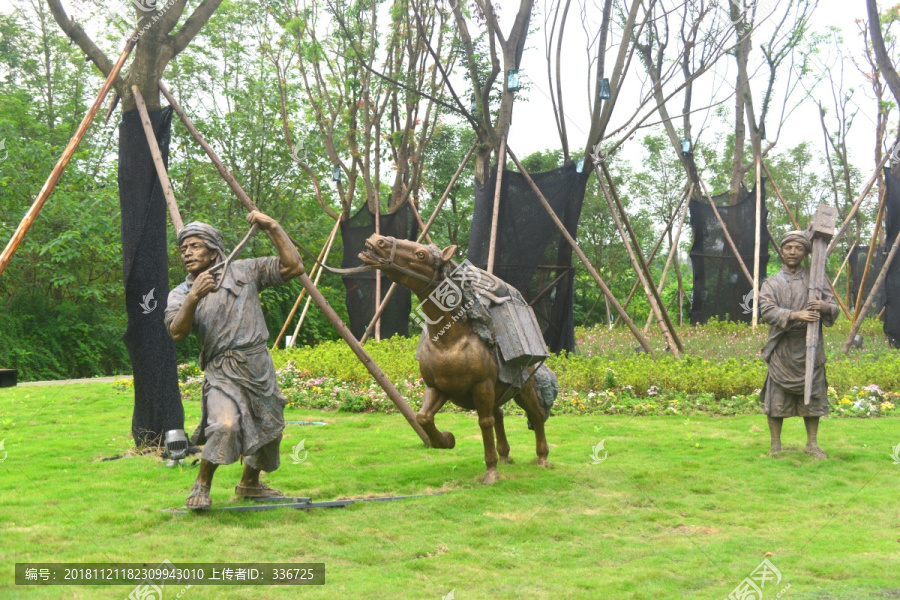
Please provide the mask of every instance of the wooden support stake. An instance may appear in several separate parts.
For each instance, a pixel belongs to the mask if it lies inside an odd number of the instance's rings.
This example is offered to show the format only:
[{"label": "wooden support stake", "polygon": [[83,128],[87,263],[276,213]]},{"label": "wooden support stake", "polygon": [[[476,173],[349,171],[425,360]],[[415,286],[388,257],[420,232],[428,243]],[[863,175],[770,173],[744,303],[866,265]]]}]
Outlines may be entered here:
[{"label": "wooden support stake", "polygon": [[[476,141],[465,156],[459,167],[451,179],[442,196],[436,206],[429,220],[424,226],[417,240],[419,244],[425,239],[441,209],[471,156],[479,143]],[[397,282],[393,282],[384,298],[366,329],[364,334],[361,339],[361,343],[365,343],[371,335],[376,319],[380,318],[386,308],[388,302],[392,297],[398,286]]]},{"label": "wooden support stake", "polygon": [[[680,359],[680,352],[684,352],[684,347],[671,320],[664,303],[654,284],[651,272],[645,259],[638,239],[616,190],[613,179],[605,163],[601,163],[602,171],[606,178],[611,196],[620,217],[627,231],[631,241],[633,250],[638,260],[638,266],[642,269],[650,291],[656,304],[656,311],[663,321],[668,334],[672,339],[667,341],[674,342],[674,346],[670,346],[675,356]],[[600,169],[595,164],[595,172],[600,180]],[[604,195],[607,192],[604,186]],[[609,201],[609,195],[606,200]]]},{"label": "wooden support stake", "polygon": [[64,170],[87,131],[135,44],[137,28],[126,41],[125,47],[111,70],[94,101],[83,118],[78,128],[68,143],[61,156],[29,209],[24,216],[7,245],[0,256],[0,276],[4,272],[25,235],[33,224],[46,201],[56,185]]},{"label": "wooden support stake", "polygon": [[751,328],[755,330],[758,323],[758,315],[760,279],[760,262],[759,257],[761,241],[761,194],[762,196],[760,167],[761,163],[760,156],[756,156],[756,187],[755,226],[754,261],[753,284],[754,301],[752,309]]},{"label": "wooden support stake", "polygon": [[771,174],[766,164],[762,163],[769,180],[772,184],[777,196],[785,209],[793,225],[795,230],[800,230],[801,228],[794,216],[783,196],[774,178]]},{"label": "wooden support stake", "polygon": [[853,316],[853,321],[859,316],[861,308],[865,285],[868,277],[878,238],[881,229],[881,225],[885,210],[885,206],[886,186],[885,186],[880,200],[877,214],[875,227],[873,233],[872,240],[869,246],[862,276],[858,288],[856,301]]},{"label": "wooden support stake", "polygon": [[502,136],[498,156],[496,182],[489,247],[489,253],[486,272],[493,274],[496,252],[496,245],[499,220],[500,201],[501,193],[502,175],[506,160],[506,146],[507,148],[506,136]]},{"label": "wooden support stake", "polygon": [[850,260],[850,256],[856,248],[857,244],[859,244],[859,240],[858,236],[851,247],[850,245],[850,250],[844,258],[844,262],[841,263],[841,267],[842,268],[838,269],[837,275],[834,276],[834,280],[836,281],[841,278],[841,273],[844,273],[844,268]]},{"label": "wooden support stake", "polygon": [[830,255],[836,247],[838,242],[849,226],[852,220],[877,179],[879,172],[892,156],[892,152],[886,152],[883,158],[868,181],[866,185],[851,209],[840,229],[835,234],[828,247],[826,252]]},{"label": "wooden support stake", "polygon": [[621,306],[606,284],[591,264],[585,255],[552,208],[538,187],[511,150],[506,146],[506,151],[530,186],[562,235],[572,247],[585,267],[613,306],[619,316],[627,325],[644,350],[649,354],[653,354],[653,350],[646,338]]},{"label": "wooden support stake", "polygon": [[664,308],[660,305],[653,281],[647,277],[645,266],[641,261],[632,245],[638,245],[634,239],[630,241],[609,191],[603,183],[603,176],[600,172],[599,168],[595,166],[595,170],[598,178],[598,184],[602,191],[629,257],[650,305],[652,314],[656,319],[667,345],[672,351],[676,358],[681,359],[679,347],[676,343],[669,325],[662,315]]},{"label": "wooden support stake", "polygon": [[[674,259],[677,254],[677,250],[684,223],[688,212],[689,205],[684,208],[681,214],[677,231],[670,248],[670,250],[657,288],[660,295],[663,291],[668,272]],[[649,328],[650,320],[649,316],[644,328],[645,334]]]},{"label": "wooden support stake", "polygon": [[[373,313],[377,313],[380,303],[381,296],[382,274],[381,269],[375,269],[375,287]],[[380,201],[376,191],[377,207],[374,217],[375,227],[375,234],[380,235]],[[375,319],[375,337],[376,341],[380,341],[381,337],[381,322],[380,317]],[[410,196],[407,201],[412,205],[412,200]]]},{"label": "wooden support stake", "polygon": [[[304,271],[298,278],[301,284],[341,337],[349,346],[425,444],[429,446],[429,440],[425,432],[416,420],[414,413],[403,397],[384,373],[353,335]],[[191,134],[206,152],[211,160],[248,211],[258,210],[255,205],[218,156],[204,139],[188,116],[162,82],[158,82],[160,89]]]},{"label": "wooden support stake", "polygon": [[[272,347],[273,350],[276,349],[286,331],[298,308],[300,303],[306,294],[306,290],[302,289],[298,296],[275,341]],[[324,262],[323,259],[327,253],[326,248],[329,248],[335,237],[341,221],[337,220],[318,257],[317,262],[310,271],[310,275],[315,275],[317,269],[321,269],[320,263]]]},{"label": "wooden support stake", "polygon": [[701,176],[700,181],[701,185],[717,220],[722,228],[724,236],[730,247],[737,261],[749,283],[753,285],[754,281],[752,276],[746,266],[721,216],[708,190],[704,181]]},{"label": "wooden support stake", "polygon": [[865,318],[866,314],[873,303],[877,294],[884,282],[887,276],[889,267],[897,254],[900,243],[900,235],[897,235],[889,253],[873,286],[859,314],[854,321],[853,325],[843,348],[844,353],[849,352],[853,340],[857,334]]},{"label": "wooden support stake", "polygon": [[[683,195],[679,204],[672,216],[666,227],[659,238],[650,254],[649,261],[652,263],[667,234],[672,227],[686,199],[689,203],[694,187],[692,182],[687,191],[687,195]],[[622,306],[627,309],[640,283],[638,279],[634,284],[625,301]]]},{"label": "wooden support stake", "polygon": [[[296,342],[298,335],[309,309],[312,298],[308,296],[306,303],[295,328],[292,335],[290,346],[292,348],[296,346]],[[334,240],[336,236],[336,231],[335,229],[326,247],[322,261],[322,265],[326,263]],[[318,283],[324,270],[326,270],[320,266],[319,271],[315,274],[314,285],[318,286]]]},{"label": "wooden support stake", "polygon": [[177,234],[182,230],[184,225],[178,208],[174,193],[158,143],[143,97],[138,86],[133,84],[132,90],[154,164],[164,195],[169,212]]}]

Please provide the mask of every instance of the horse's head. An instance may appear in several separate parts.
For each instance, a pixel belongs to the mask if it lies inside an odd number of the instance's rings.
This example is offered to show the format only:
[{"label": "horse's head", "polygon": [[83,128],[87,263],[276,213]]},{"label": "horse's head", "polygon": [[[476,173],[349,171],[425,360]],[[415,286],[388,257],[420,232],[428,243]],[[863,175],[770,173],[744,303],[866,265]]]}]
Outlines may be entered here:
[{"label": "horse's head", "polygon": [[420,294],[439,281],[441,268],[450,260],[457,249],[457,245],[452,245],[442,250],[435,245],[424,245],[413,241],[372,234],[365,243],[367,249],[358,255],[364,264],[374,266],[382,271],[392,280]]}]

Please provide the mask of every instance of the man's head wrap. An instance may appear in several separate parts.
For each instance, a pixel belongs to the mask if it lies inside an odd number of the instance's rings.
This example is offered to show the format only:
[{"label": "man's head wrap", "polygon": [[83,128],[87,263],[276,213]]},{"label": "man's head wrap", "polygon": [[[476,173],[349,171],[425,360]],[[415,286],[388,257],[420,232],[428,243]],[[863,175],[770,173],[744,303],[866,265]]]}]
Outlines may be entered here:
[{"label": "man's head wrap", "polygon": [[180,248],[186,238],[193,237],[199,237],[206,245],[210,249],[218,253],[218,262],[224,261],[226,256],[222,235],[220,231],[209,225],[201,222],[191,222],[183,227],[179,233],[177,239],[177,243]]},{"label": "man's head wrap", "polygon": [[806,232],[798,230],[793,230],[784,234],[781,239],[781,247],[790,242],[800,243],[806,250],[808,254],[811,250],[811,243]]}]

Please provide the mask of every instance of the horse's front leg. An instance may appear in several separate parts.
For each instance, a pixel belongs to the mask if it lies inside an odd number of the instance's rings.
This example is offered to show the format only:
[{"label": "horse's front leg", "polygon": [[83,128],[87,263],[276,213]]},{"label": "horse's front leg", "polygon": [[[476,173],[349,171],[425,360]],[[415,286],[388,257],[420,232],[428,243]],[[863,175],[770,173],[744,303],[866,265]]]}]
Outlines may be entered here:
[{"label": "horse's front leg", "polygon": [[499,474],[497,470],[498,457],[494,437],[494,427],[495,423],[494,410],[494,380],[486,379],[474,386],[472,394],[482,433],[485,457],[485,462],[487,470],[482,483],[489,486],[499,480]]},{"label": "horse's front leg", "polygon": [[419,424],[424,430],[428,436],[433,448],[453,449],[455,445],[455,439],[452,433],[448,432],[439,432],[435,425],[434,420],[435,414],[441,409],[448,399],[447,394],[433,387],[427,387],[424,395],[423,406],[417,414],[416,419]]}]

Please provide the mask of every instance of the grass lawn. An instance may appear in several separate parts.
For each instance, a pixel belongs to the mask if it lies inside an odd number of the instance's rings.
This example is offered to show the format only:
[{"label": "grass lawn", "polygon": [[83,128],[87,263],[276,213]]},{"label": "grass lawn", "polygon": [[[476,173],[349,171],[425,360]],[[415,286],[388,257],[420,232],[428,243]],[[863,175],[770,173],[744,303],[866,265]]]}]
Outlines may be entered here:
[{"label": "grass lawn", "polygon": [[[0,389],[0,437],[8,454],[0,466],[0,598],[126,598],[134,586],[16,587],[13,576],[15,562],[287,562],[325,562],[327,584],[321,588],[193,586],[182,598],[291,598],[440,599],[454,590],[456,600],[522,598],[648,599],[681,598],[724,599],[767,557],[782,574],[781,582],[764,587],[767,600],[789,585],[782,598],[797,600],[900,598],[900,469],[888,455],[900,439],[899,419],[824,419],[819,440],[831,459],[818,462],[799,452],[804,440],[802,420],[792,418],[785,423],[785,454],[777,459],[767,458],[768,438],[764,416],[716,417],[556,416],[547,423],[553,470],[534,465],[534,441],[522,418],[506,419],[514,464],[500,465],[501,481],[491,488],[482,487],[483,451],[476,418],[465,414],[439,414],[438,426],[457,435],[454,451],[425,449],[400,415],[287,410],[287,420],[328,420],[328,427],[287,427],[280,468],[268,481],[285,492],[321,499],[444,492],[441,496],[305,512],[287,509],[258,513],[172,514],[161,509],[182,507],[197,468],[169,468],[155,455],[100,461],[128,451],[133,396],[106,383]],[[232,492],[242,467],[233,465],[218,470],[212,492],[214,506],[237,504]],[[309,457],[294,466],[288,453],[303,439]],[[199,404],[185,404],[190,430],[199,419]],[[603,462],[592,464],[591,451],[604,439]],[[173,598],[181,588],[166,587],[166,598]]]}]

